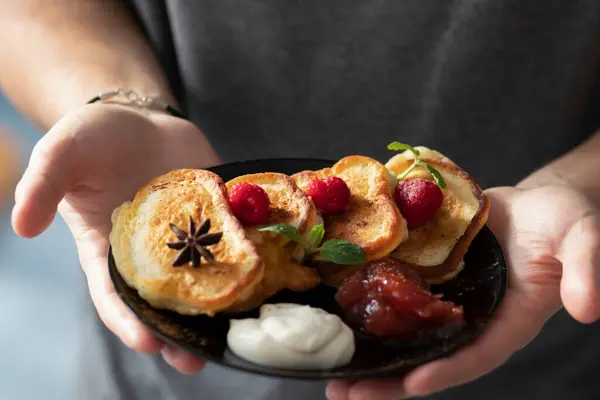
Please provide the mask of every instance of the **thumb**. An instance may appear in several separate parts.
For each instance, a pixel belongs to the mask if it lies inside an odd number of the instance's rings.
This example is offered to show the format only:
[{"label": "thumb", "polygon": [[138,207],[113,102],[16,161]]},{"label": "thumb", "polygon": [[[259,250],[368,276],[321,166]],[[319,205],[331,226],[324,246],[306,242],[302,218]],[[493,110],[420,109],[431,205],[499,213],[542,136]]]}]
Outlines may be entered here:
[{"label": "thumb", "polygon": [[563,275],[561,281],[561,296],[564,307],[574,318],[583,323],[593,323],[600,317],[600,216],[597,211],[590,211],[585,214],[570,227],[562,243],[557,257],[563,266]]},{"label": "thumb", "polygon": [[31,156],[29,164],[26,170],[17,186],[15,194],[15,204],[12,215],[12,224],[16,233],[23,237],[33,237],[38,235],[50,225],[56,213],[58,205],[69,189],[71,184],[73,151],[73,138],[69,135],[60,134],[52,128],[35,146]]}]

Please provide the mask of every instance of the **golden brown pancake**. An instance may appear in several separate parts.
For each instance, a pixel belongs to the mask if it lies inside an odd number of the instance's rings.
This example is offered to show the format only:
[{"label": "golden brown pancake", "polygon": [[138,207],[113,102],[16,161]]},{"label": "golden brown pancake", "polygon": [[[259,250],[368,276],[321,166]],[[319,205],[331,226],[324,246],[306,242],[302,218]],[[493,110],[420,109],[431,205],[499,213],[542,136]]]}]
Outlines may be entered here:
[{"label": "golden brown pancake", "polygon": [[[155,307],[172,310],[181,314],[196,315],[201,314],[212,315],[225,310],[237,301],[241,301],[251,295],[255,286],[263,277],[264,266],[255,246],[231,211],[225,185],[219,176],[209,171],[184,169],[173,171],[153,179],[138,191],[133,201],[124,203],[114,210],[112,217],[113,228],[109,237],[117,268],[127,284],[138,291],[139,295]],[[201,265],[195,268],[190,265],[172,267],[179,250],[168,248],[167,243],[177,241],[177,237],[170,228],[170,222],[187,231],[190,217],[195,221],[197,228],[205,219],[210,219],[211,225],[210,232],[224,232],[219,243],[206,247],[214,254],[215,262],[209,263],[202,259]]]},{"label": "golden brown pancake", "polygon": [[[430,284],[442,283],[453,278],[462,270],[464,257],[471,242],[487,221],[490,206],[489,201],[473,178],[443,154],[425,147],[416,147],[420,152],[420,158],[438,170],[448,186],[443,192],[444,198],[442,205],[433,218],[423,225],[408,231],[408,238],[393,251],[392,256],[409,264]],[[412,152],[408,151],[393,156],[385,165],[396,177],[410,166],[414,159]],[[406,177],[433,180],[431,175],[424,167],[417,167]]]},{"label": "golden brown pancake", "polygon": [[[304,171],[291,176],[304,191],[312,180],[332,176],[336,176],[344,180],[350,189],[351,194],[349,210],[341,214],[324,217],[326,232],[324,240],[335,239],[344,239],[359,245],[364,250],[367,261],[384,257],[388,255],[401,243],[408,237],[406,222],[399,212],[392,195],[396,180],[390,173],[383,164],[369,157],[356,155],[343,158],[330,168],[317,171]],[[331,284],[331,275],[336,273],[349,274],[356,270],[357,266],[347,266],[324,264],[323,268],[318,268],[320,275],[325,283]]]},{"label": "golden brown pancake", "polygon": [[407,236],[406,222],[396,206],[392,194],[395,181],[383,164],[371,158],[362,156],[350,156],[342,159],[330,168],[317,171],[303,171],[292,176],[300,188],[305,189],[312,180],[331,176],[336,176],[344,180],[350,189],[351,194],[349,210],[338,215],[324,217],[326,230],[325,240],[332,239],[344,239],[359,245],[364,250],[367,260],[377,259],[386,256],[402,242]]},{"label": "golden brown pancake", "polygon": [[[304,241],[299,244],[291,242],[287,243],[284,237],[278,233],[265,231],[261,232],[256,226],[249,226],[244,228],[248,235],[255,244],[265,267],[263,279],[255,288],[252,295],[247,299],[238,302],[232,306],[231,311],[241,311],[251,309],[261,304],[267,299],[279,291],[285,288],[296,291],[305,291],[316,287],[320,281],[318,274],[314,269],[302,266],[299,262],[303,257]],[[226,183],[229,190],[236,183],[246,182],[255,184],[263,188],[269,197],[270,201],[269,219],[263,226],[283,223],[295,226],[299,231],[305,241],[309,231],[314,226],[322,223],[322,219],[311,199],[300,190],[292,179],[288,175],[277,173],[260,173],[241,176]]]}]

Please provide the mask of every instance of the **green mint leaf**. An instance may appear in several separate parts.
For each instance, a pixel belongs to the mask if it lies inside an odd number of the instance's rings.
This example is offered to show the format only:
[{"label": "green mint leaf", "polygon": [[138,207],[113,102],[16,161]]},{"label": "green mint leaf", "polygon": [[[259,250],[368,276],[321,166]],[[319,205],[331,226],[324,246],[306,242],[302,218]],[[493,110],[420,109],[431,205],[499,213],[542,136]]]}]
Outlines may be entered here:
[{"label": "green mint leaf", "polygon": [[307,252],[312,252],[313,249],[320,244],[323,239],[325,233],[325,229],[323,224],[319,224],[319,225],[314,226],[309,233],[308,238],[307,248]]},{"label": "green mint leaf", "polygon": [[280,233],[288,239],[295,242],[301,242],[301,237],[300,233],[297,228],[291,225],[287,224],[276,224],[274,225],[267,226],[257,229],[260,231],[271,231]]},{"label": "green mint leaf", "polygon": [[419,160],[419,165],[424,167],[430,172],[434,179],[436,183],[441,189],[445,189],[447,187],[445,182],[439,171],[425,162]]},{"label": "green mint leaf", "polygon": [[397,175],[397,180],[403,180],[409,173],[413,171],[416,166],[423,166],[430,172],[433,177],[435,182],[441,189],[445,189],[447,187],[445,182],[443,178],[439,172],[434,168],[425,162],[420,160],[420,152],[416,149],[410,145],[394,141],[388,145],[388,149],[393,151],[410,150],[414,155],[414,162],[404,171],[398,176]]},{"label": "green mint leaf", "polygon": [[420,152],[416,149],[410,145],[394,141],[387,146],[388,150],[397,151],[410,150],[417,158],[420,154]]},{"label": "green mint leaf", "polygon": [[319,248],[320,254],[325,260],[338,264],[345,265],[357,265],[363,263],[365,260],[365,253],[361,247],[348,241],[339,239],[332,239],[323,243],[323,245]]}]

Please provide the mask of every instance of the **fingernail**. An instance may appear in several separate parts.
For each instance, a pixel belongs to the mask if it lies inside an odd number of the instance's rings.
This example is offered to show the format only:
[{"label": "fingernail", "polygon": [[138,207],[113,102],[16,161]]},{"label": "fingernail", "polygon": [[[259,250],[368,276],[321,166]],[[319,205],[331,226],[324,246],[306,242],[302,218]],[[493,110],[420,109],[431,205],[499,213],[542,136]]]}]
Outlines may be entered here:
[{"label": "fingernail", "polygon": [[15,199],[15,203],[17,204],[21,202],[23,198],[24,187],[22,181],[19,181],[15,187],[14,197]]},{"label": "fingernail", "polygon": [[139,344],[140,335],[139,334],[139,329],[136,323],[135,322],[128,321],[126,324],[125,333],[130,347],[137,348]]},{"label": "fingernail", "polygon": [[163,358],[167,364],[171,365],[168,359],[171,356],[172,352],[169,346],[165,345],[160,351],[160,353]]},{"label": "fingernail", "polygon": [[362,386],[360,385],[353,387],[349,394],[348,400],[361,400],[365,399],[382,400],[401,400],[410,398],[403,389],[399,389],[396,387],[378,386],[380,387],[370,385],[368,386]]},{"label": "fingernail", "polygon": [[170,351],[169,351],[167,346],[160,351],[163,360],[168,366],[176,370],[177,370],[176,366],[172,361],[173,358]]},{"label": "fingernail", "polygon": [[350,386],[349,382],[339,381],[332,381],[327,385],[326,392],[326,396],[328,400],[348,400],[348,394]]}]

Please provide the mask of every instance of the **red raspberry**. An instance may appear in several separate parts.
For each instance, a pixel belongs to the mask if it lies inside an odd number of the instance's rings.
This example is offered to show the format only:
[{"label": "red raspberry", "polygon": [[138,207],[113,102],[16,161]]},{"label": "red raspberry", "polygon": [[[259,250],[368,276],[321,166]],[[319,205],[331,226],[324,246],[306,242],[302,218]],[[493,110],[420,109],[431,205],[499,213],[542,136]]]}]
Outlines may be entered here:
[{"label": "red raspberry", "polygon": [[229,199],[233,213],[244,225],[256,225],[266,223],[268,218],[270,202],[268,195],[261,187],[255,184],[242,182],[234,185],[229,192]]},{"label": "red raspberry", "polygon": [[410,179],[399,181],[395,189],[395,200],[401,213],[407,222],[408,229],[413,229],[426,223],[435,214],[442,204],[443,198],[442,190],[433,182],[423,179]]},{"label": "red raspberry", "polygon": [[309,183],[306,190],[306,194],[311,197],[317,207],[323,214],[328,215],[334,214],[346,210],[348,207],[350,199],[350,190],[344,181],[338,177],[333,176],[322,179],[316,179]]}]

